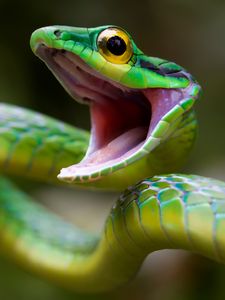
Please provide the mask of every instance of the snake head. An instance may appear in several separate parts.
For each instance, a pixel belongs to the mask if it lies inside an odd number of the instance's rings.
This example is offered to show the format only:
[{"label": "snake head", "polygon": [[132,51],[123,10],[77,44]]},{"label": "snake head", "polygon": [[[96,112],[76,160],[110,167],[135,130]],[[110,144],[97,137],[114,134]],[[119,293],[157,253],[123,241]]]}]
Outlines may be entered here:
[{"label": "snake head", "polygon": [[136,45],[129,33],[119,27],[110,25],[93,28],[77,28],[65,26],[55,26],[40,28],[33,33],[31,39],[31,46],[34,53],[44,61],[72,98],[90,106],[91,120],[91,137],[87,153],[80,163],[62,169],[58,177],[61,180],[73,183],[97,187],[101,186],[121,189],[146,176],[151,176],[155,174],[176,171],[182,165],[193,142],[195,135],[196,122],[192,108],[199,95],[200,87],[193,77],[184,69],[176,64],[162,59],[146,56]]}]

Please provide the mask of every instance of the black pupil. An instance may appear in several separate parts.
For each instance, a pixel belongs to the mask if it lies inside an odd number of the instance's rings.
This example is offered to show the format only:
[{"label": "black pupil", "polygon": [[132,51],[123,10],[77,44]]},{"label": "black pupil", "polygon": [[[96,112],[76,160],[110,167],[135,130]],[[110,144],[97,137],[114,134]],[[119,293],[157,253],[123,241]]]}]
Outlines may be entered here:
[{"label": "black pupil", "polygon": [[110,38],[109,38],[107,42],[107,49],[113,54],[118,56],[124,54],[124,53],[126,50],[126,44],[124,40],[120,37],[118,36],[114,36]]}]

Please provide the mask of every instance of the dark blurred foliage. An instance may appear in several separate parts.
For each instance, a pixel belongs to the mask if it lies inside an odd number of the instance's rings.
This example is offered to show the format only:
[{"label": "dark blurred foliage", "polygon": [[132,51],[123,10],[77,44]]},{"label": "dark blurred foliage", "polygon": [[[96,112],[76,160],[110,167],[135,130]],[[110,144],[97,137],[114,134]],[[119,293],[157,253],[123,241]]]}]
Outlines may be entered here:
[{"label": "dark blurred foliage", "polygon": [[[33,55],[29,47],[30,34],[38,27],[56,24],[89,27],[105,24],[115,24],[126,28],[133,36],[136,42],[142,50],[152,56],[157,56],[174,61],[188,69],[198,80],[203,88],[203,96],[197,107],[197,111],[200,122],[199,136],[191,158],[184,171],[225,179],[225,69],[225,2],[221,0],[160,0],[156,1],[150,0],[139,1],[125,0],[104,1],[70,0],[9,1],[0,0],[0,100],[32,108],[84,128],[89,128],[89,117],[88,108],[77,104],[69,97],[43,64]],[[87,299],[194,299],[225,299],[225,288],[223,283],[225,276],[225,268],[205,259],[194,256],[182,256],[176,261],[176,254],[171,257],[166,255],[162,256],[161,265],[153,265],[155,269],[147,272],[142,272],[138,279],[127,287],[110,295],[96,296],[80,296],[64,291],[25,273],[13,265],[4,261],[0,262],[0,299],[44,299],[48,300]]]}]

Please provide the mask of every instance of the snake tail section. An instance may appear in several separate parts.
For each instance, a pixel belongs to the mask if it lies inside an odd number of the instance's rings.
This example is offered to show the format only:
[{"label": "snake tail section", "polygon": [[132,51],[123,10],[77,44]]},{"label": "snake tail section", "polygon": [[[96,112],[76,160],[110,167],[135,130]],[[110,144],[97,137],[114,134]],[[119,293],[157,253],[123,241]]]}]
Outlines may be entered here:
[{"label": "snake tail section", "polygon": [[225,183],[212,179],[191,175],[172,174],[163,176],[156,176],[146,179],[132,187],[128,188],[119,198],[112,209],[100,238],[67,223],[53,214],[48,212],[40,205],[31,201],[30,197],[20,191],[6,179],[1,176],[0,183],[0,236],[1,252],[15,261],[23,267],[62,286],[86,293],[101,292],[111,290],[125,283],[135,275],[146,256],[153,251],[168,248],[178,248],[190,250],[221,262],[225,262]]}]

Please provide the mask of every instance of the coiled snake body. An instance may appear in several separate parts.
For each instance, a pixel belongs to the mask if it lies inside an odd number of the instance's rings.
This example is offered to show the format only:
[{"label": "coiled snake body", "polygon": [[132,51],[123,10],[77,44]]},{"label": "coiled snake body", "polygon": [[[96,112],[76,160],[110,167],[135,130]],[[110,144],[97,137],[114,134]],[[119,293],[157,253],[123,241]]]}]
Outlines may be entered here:
[{"label": "coiled snake body", "polygon": [[29,197],[19,190],[5,177],[0,179],[0,251],[32,272],[80,292],[98,292],[110,290],[125,283],[136,273],[146,256],[153,251],[166,248],[181,248],[196,252],[221,262],[225,262],[225,183],[212,179],[191,175],[175,174],[184,163],[195,138],[196,122],[193,106],[199,95],[200,87],[193,77],[185,70],[176,64],[165,60],[144,55],[127,32],[117,26],[105,26],[94,28],[77,28],[62,26],[40,28],[32,34],[31,47],[35,54],[41,58],[73,98],[90,106],[92,128],[90,138],[87,132],[35,112],[6,104],[0,104],[0,164],[3,176],[12,174],[44,181],[54,181],[61,180],[80,187],[122,190],[129,186],[121,195],[113,207],[100,237],[96,237],[63,221],[34,202]]}]

